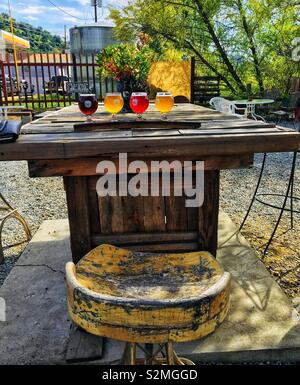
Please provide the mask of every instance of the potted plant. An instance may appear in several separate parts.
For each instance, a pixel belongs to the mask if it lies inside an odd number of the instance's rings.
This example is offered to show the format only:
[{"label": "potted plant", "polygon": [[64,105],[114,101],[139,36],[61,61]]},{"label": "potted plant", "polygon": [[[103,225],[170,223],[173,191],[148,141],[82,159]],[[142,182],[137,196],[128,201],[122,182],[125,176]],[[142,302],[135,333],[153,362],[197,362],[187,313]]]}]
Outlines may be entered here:
[{"label": "potted plant", "polygon": [[149,91],[147,79],[153,59],[153,51],[146,46],[140,46],[138,47],[132,44],[122,44],[109,46],[102,50],[97,56],[96,60],[99,67],[98,74],[101,78],[112,78],[117,81],[117,86],[118,92],[121,92],[124,99],[124,112],[132,112],[129,105],[129,101],[132,91]]}]

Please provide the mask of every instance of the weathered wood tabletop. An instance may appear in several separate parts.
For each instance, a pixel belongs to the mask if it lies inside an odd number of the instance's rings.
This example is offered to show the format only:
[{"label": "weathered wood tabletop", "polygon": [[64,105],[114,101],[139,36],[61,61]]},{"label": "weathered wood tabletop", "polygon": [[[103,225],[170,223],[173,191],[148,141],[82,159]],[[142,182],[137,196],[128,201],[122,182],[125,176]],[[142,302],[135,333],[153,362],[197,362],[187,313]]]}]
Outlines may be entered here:
[{"label": "weathered wood tabletop", "polygon": [[[24,126],[23,134],[16,143],[1,145],[0,160],[66,159],[99,156],[122,151],[130,153],[134,156],[142,156],[155,157],[163,151],[168,155],[192,155],[197,156],[253,153],[258,152],[290,151],[296,150],[299,144],[299,136],[294,131],[261,122],[225,115],[204,107],[187,104],[182,104],[174,107],[173,111],[169,114],[170,119],[202,122],[200,129],[170,130],[151,130],[131,129],[116,131],[90,132],[74,133],[74,123],[84,122],[85,118],[79,111],[77,105],[72,105]],[[93,118],[97,121],[109,120],[109,115],[104,112],[102,105]],[[156,119],[160,116],[151,105],[149,110],[144,115],[145,119]],[[124,115],[123,119],[129,116]]]},{"label": "weathered wood tabletop", "polygon": [[[63,176],[67,197],[73,258],[75,262],[95,246],[102,243],[110,243],[120,246],[143,251],[176,251],[201,249],[216,254],[219,201],[219,170],[252,166],[254,152],[286,152],[299,150],[300,135],[293,130],[265,123],[222,114],[207,108],[188,104],[175,105],[169,116],[170,120],[200,123],[201,127],[190,129],[164,129],[139,127],[122,129],[104,129],[100,131],[82,132],[74,132],[74,124],[84,122],[85,118],[79,111],[78,106],[74,105],[52,113],[23,127],[21,136],[16,143],[0,144],[0,160],[28,160],[30,177]],[[185,208],[185,196],[157,197],[98,197],[96,190],[97,175],[96,166],[100,160],[117,160],[118,154],[127,152],[129,160],[143,160],[147,163],[151,160],[203,160],[205,168],[205,194],[203,207],[198,208]],[[101,104],[93,119],[98,122],[110,121],[110,117]],[[160,119],[160,115],[151,104],[149,110],[143,115],[147,121]],[[133,113],[119,116],[120,120],[135,119]]]}]

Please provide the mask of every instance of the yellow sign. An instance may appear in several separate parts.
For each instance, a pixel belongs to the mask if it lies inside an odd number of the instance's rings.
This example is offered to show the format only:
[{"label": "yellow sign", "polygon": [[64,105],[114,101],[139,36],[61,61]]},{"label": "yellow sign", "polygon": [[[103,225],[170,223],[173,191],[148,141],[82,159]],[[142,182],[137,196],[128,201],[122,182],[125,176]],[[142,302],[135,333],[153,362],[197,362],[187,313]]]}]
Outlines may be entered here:
[{"label": "yellow sign", "polygon": [[12,46],[14,41],[17,48],[29,49],[30,47],[30,42],[24,39],[14,35],[14,37],[11,33],[1,30],[0,31],[0,36],[1,36],[0,40],[2,40],[5,44],[7,46]]}]

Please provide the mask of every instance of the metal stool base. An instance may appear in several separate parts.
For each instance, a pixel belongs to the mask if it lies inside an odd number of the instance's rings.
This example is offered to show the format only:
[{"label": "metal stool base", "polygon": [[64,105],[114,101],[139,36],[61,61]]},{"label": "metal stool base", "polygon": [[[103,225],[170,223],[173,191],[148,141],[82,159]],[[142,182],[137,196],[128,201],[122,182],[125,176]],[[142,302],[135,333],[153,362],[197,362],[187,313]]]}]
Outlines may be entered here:
[{"label": "metal stool base", "polygon": [[[258,197],[262,196],[275,196],[284,198],[287,196],[283,194],[269,193],[261,193],[256,195],[256,201],[260,202],[262,204],[275,209],[281,210],[282,208],[282,206],[277,206],[264,201],[263,200],[258,198]],[[300,210],[293,209],[293,210],[285,206],[284,211],[292,212],[295,214],[300,214]],[[295,200],[300,202],[300,198],[295,196],[289,196],[286,198]]]},{"label": "metal stool base", "polygon": [[[268,251],[270,245],[275,235],[279,225],[282,218],[283,213],[286,211],[290,212],[291,228],[293,228],[294,219],[293,216],[296,213],[300,213],[299,210],[294,210],[293,204],[295,200],[300,200],[300,198],[293,195],[294,189],[294,183],[295,171],[297,156],[297,152],[294,152],[289,180],[287,189],[285,194],[268,193],[264,193],[258,194],[258,192],[261,182],[265,166],[266,161],[267,153],[264,153],[264,155],[259,177],[252,199],[246,214],[240,226],[239,231],[241,231],[249,215],[255,200],[256,201],[270,207],[280,210],[280,213],[272,233],[265,247],[263,255],[266,255]],[[284,197],[284,201],[282,206],[278,206],[265,202],[258,198],[260,196],[280,196]],[[290,199],[290,208],[287,207],[288,199]]]},{"label": "metal stool base", "polygon": [[[195,365],[191,360],[184,358],[179,358],[173,348],[173,343],[169,342],[164,344],[159,344],[158,350],[154,351],[154,344],[145,344],[144,347],[138,343],[133,343],[127,342],[124,351],[123,355],[120,361],[121,365],[177,365]],[[145,358],[136,358],[137,348],[143,351]]]}]

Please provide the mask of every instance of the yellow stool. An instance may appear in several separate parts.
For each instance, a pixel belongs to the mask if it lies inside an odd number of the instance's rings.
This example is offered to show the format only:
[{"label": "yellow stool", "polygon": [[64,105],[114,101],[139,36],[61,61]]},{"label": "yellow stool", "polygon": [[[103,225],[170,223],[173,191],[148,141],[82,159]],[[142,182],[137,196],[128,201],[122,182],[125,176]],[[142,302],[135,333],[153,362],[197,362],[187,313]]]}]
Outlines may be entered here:
[{"label": "yellow stool", "polygon": [[[161,254],[134,252],[109,245],[101,245],[90,252],[75,265],[69,261],[66,266],[68,309],[71,318],[76,325],[92,334],[127,342],[122,362],[129,364],[137,364],[136,355],[137,346],[144,350],[146,357],[146,364],[161,361],[153,350],[153,344],[159,344],[159,352],[165,347],[165,359],[168,364],[190,364],[188,360],[178,358],[172,347],[173,342],[183,342],[199,339],[213,332],[225,318],[228,308],[230,288],[230,274],[223,271],[216,259],[207,252],[195,252],[176,254]],[[144,348],[138,344],[146,344]]]}]

